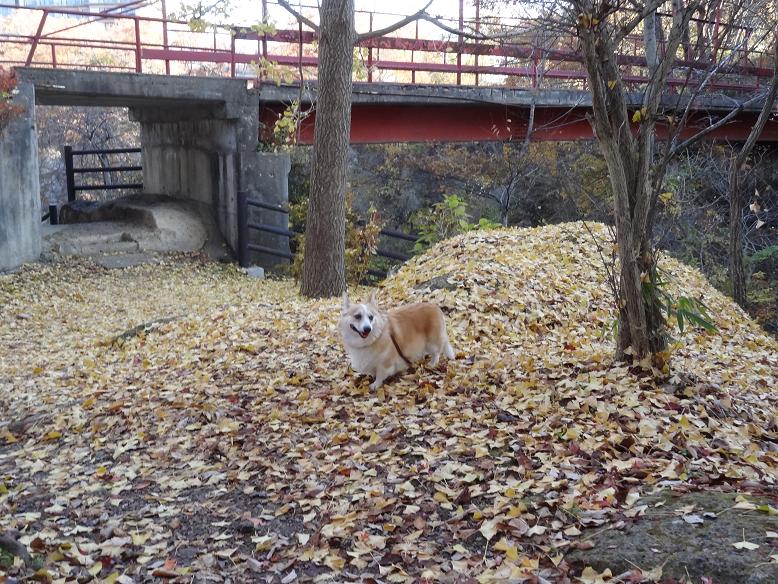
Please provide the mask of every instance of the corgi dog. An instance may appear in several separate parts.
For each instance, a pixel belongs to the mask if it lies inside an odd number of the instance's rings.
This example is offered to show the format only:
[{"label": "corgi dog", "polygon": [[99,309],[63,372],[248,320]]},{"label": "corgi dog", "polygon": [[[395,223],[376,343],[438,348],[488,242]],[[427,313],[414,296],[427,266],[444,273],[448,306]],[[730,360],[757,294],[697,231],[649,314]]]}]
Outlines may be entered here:
[{"label": "corgi dog", "polygon": [[369,386],[373,390],[378,389],[388,377],[400,372],[429,355],[431,359],[429,365],[434,368],[442,355],[451,360],[455,355],[448,339],[444,314],[437,305],[426,303],[417,303],[384,311],[379,307],[374,291],[367,304],[350,303],[347,292],[344,291],[342,312],[339,324],[339,330],[353,369],[358,373],[375,377],[374,382]]}]

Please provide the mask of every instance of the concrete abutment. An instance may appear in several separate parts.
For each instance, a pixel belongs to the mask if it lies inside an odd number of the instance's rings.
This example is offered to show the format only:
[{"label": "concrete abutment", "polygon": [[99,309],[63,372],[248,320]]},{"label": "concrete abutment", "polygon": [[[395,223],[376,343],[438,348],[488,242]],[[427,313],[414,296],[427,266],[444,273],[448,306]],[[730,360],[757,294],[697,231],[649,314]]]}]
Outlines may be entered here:
[{"label": "concrete abutment", "polygon": [[19,108],[18,112],[0,136],[0,272],[14,269],[25,262],[37,259],[41,250],[39,231],[41,217],[37,139],[35,124],[34,89],[30,84],[21,84],[11,102],[12,106]]},{"label": "concrete abutment", "polygon": [[[286,206],[288,162],[285,173],[275,158],[257,152],[259,133],[259,91],[248,88],[245,80],[192,77],[180,77],[31,68],[19,68],[17,72],[19,83],[18,101],[28,106],[24,117],[15,121],[0,140],[0,270],[9,270],[40,255],[40,199],[34,104],[110,107],[128,107],[132,118],[140,123],[144,193],[194,201],[210,208],[223,239],[235,253],[238,246],[238,190],[247,191],[251,197],[272,204]],[[288,254],[289,240],[256,235],[259,245],[276,246]],[[266,220],[271,224],[286,227],[286,215]],[[259,258],[269,266],[279,263],[277,259]]]}]

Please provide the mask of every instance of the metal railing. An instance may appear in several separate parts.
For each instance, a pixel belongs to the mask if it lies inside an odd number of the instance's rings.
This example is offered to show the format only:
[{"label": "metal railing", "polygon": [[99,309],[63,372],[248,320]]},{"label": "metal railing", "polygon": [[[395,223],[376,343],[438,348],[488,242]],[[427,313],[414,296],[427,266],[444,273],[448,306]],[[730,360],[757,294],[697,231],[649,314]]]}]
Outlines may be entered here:
[{"label": "metal railing", "polygon": [[[0,3],[0,8],[14,14],[24,11],[39,10],[41,15],[34,34],[0,32],[0,64],[86,69],[240,77],[261,80],[271,75],[256,64],[267,63],[284,69],[297,80],[297,69],[307,68],[306,77],[314,80],[318,59],[314,52],[318,37],[314,31],[300,29],[257,31],[243,27],[217,26],[206,32],[191,30],[187,22],[169,19],[163,1],[161,17],[113,12],[90,12],[57,7],[33,8]],[[418,22],[402,28],[394,36],[363,39],[356,45],[361,49],[364,68],[361,80],[372,82],[380,71],[409,74],[411,83],[421,82],[478,86],[488,75],[487,84],[514,85],[517,80],[532,88],[585,87],[587,76],[574,36],[561,34],[551,38],[530,20],[518,21],[501,17],[499,21],[522,31],[509,40],[471,40],[451,34],[444,38],[420,38]],[[747,42],[752,32],[744,30],[746,41],[729,47],[724,41],[726,28],[743,29],[720,21],[718,11],[714,21],[694,20],[694,26],[712,28],[712,39],[702,36],[683,45],[683,58],[676,62],[677,73],[668,80],[670,87],[693,86],[705,77],[704,73],[723,54],[731,54],[729,62],[706,87],[711,90],[751,90],[772,75],[771,59],[757,42]],[[624,81],[638,87],[649,80],[642,44],[642,35],[626,38],[618,62],[625,67]],[[121,23],[105,39],[91,36],[84,27],[95,22]],[[78,22],[52,31],[45,31],[51,15],[78,17]],[[452,28],[461,30],[464,23],[460,1],[460,18],[449,23]],[[360,13],[372,31],[374,13]],[[477,31],[480,23],[476,5],[476,20],[467,23]],[[480,17],[492,27],[495,21]],[[416,74],[428,74],[421,81]]]},{"label": "metal railing", "polygon": [[74,150],[71,146],[63,146],[63,152],[65,165],[67,196],[69,202],[76,200],[78,192],[89,191],[118,190],[122,189],[133,190],[143,190],[142,182],[123,183],[107,182],[96,184],[76,184],[76,175],[93,174],[98,173],[135,172],[142,171],[142,164],[133,165],[78,167],[74,163],[75,156],[128,154],[141,153],[141,148],[126,148],[100,149]]},{"label": "metal railing", "polygon": [[[239,265],[247,268],[250,264],[250,252],[261,253],[293,261],[295,255],[291,253],[256,244],[250,243],[250,232],[269,233],[291,239],[304,233],[264,223],[257,223],[249,220],[249,209],[253,207],[288,216],[289,212],[286,208],[269,204],[250,198],[247,192],[241,190],[238,194],[238,257]],[[419,240],[419,236],[389,229],[381,229],[380,234],[383,238],[397,239],[414,243]],[[411,255],[378,247],[376,256],[399,262],[404,262],[410,259]],[[375,277],[382,278],[386,277],[386,272],[380,270],[370,269],[367,274]]]}]

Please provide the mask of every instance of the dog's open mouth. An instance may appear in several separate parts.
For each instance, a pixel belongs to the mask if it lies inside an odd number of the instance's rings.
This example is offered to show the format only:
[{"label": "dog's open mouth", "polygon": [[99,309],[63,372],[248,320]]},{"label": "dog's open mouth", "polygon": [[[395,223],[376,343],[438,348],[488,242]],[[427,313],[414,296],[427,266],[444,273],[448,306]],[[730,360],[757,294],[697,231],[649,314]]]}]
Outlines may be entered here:
[{"label": "dog's open mouth", "polygon": [[359,330],[351,324],[350,326],[360,337],[364,339],[368,337],[371,331],[370,330],[363,332]]}]

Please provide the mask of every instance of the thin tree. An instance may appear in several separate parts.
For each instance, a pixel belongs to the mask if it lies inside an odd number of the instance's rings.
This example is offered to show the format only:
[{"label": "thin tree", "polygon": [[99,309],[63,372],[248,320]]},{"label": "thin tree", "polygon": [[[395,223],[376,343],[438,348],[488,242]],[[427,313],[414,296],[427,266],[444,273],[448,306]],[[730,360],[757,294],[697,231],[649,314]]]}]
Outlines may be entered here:
[{"label": "thin tree", "polygon": [[[564,0],[556,5],[556,25],[573,20],[592,97],[591,123],[607,164],[614,201],[616,236],[620,261],[617,295],[619,326],[617,357],[650,362],[661,368],[666,364],[666,323],[662,308],[666,309],[652,238],[658,198],[662,190],[667,167],[672,158],[705,136],[733,120],[741,112],[764,98],[763,94],[741,100],[724,116],[682,141],[682,130],[693,130],[688,123],[694,101],[719,73],[726,71],[745,42],[736,35],[758,21],[766,6],[763,1],[735,0],[725,10],[731,20],[714,33],[712,53],[704,54],[711,45],[698,36],[695,55],[689,39],[689,23],[695,13],[709,14],[715,2],[672,0],[670,23],[658,13],[664,0],[651,0],[645,4],[613,2],[609,0]],[[642,32],[647,80],[637,100],[628,93],[619,57],[624,40],[636,32]],[[667,96],[668,81],[675,70],[686,73],[687,84],[673,104],[661,104]],[[663,124],[670,137],[661,151],[657,146],[657,127]],[[728,40],[730,51],[718,50],[724,38]],[[683,51],[686,63],[678,66],[678,57]],[[699,65],[702,59],[710,64],[706,70]]]},{"label": "thin tree", "polygon": [[359,41],[388,34],[418,19],[431,2],[420,11],[386,28],[358,35],[354,27],[354,0],[323,0],[319,12],[319,25],[297,12],[285,0],[279,0],[279,4],[303,23],[318,33],[319,41],[318,81],[311,176],[311,189],[306,224],[303,276],[301,286],[302,294],[309,297],[329,297],[341,295],[346,288],[345,269],[345,231],[347,160],[351,119],[353,46]]},{"label": "thin tree", "polygon": [[354,0],[324,0],[320,8],[318,90],[311,177],[311,189],[306,224],[304,262],[301,292],[308,297],[326,297],[341,294],[345,289],[345,202],[347,171],[346,165],[351,121],[352,61],[354,21]]},{"label": "thin tree", "polygon": [[729,175],[730,228],[729,233],[729,272],[734,300],[744,308],[747,303],[747,291],[743,257],[743,233],[742,220],[743,194],[740,182],[740,175],[769,118],[773,115],[773,109],[778,93],[778,26],[774,22],[773,47],[774,70],[768,93],[756,123],[752,128],[743,146],[737,154],[731,161]]}]

